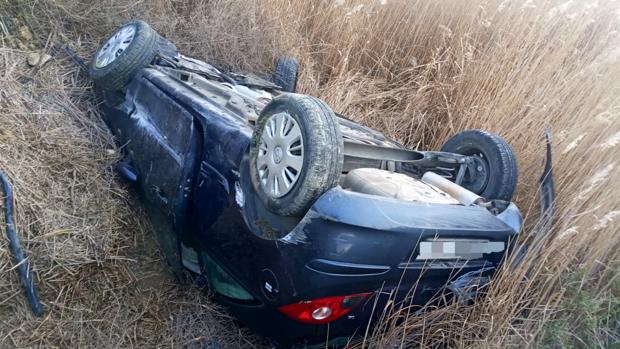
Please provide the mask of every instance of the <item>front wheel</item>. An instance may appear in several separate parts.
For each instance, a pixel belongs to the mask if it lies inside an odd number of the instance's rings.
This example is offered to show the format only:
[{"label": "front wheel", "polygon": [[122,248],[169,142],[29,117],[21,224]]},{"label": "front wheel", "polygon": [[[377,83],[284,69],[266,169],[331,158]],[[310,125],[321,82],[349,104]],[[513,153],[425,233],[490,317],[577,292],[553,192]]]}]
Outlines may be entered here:
[{"label": "front wheel", "polygon": [[297,86],[299,63],[296,59],[289,57],[278,57],[273,75],[273,82],[279,86],[280,86],[282,91],[286,92],[295,93]]},{"label": "front wheel", "polygon": [[322,101],[313,97],[296,94],[285,94],[275,98],[265,107],[257,121],[250,148],[250,170],[253,186],[257,194],[268,209],[277,214],[291,216],[303,214],[318,197],[331,188],[337,185],[343,167],[343,142],[337,119],[333,111]]},{"label": "front wheel", "polygon": [[135,74],[142,68],[153,61],[155,57],[158,38],[157,33],[146,23],[142,21],[133,21],[124,25],[106,39],[106,40],[96,52],[89,69],[90,75],[96,84],[103,89],[112,91],[119,90],[126,85]]},{"label": "front wheel", "polygon": [[137,20],[125,24],[107,38],[96,52],[89,69],[89,73],[96,85],[105,91],[121,91],[137,73],[141,69],[152,63],[157,59],[172,59],[177,56],[176,46],[161,36],[145,22]]}]

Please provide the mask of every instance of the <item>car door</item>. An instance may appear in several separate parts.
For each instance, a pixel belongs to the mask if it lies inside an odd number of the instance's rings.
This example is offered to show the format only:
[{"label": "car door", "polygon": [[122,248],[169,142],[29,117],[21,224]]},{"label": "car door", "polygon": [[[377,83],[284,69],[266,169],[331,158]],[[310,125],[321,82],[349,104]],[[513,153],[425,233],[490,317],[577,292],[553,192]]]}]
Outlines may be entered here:
[{"label": "car door", "polygon": [[127,145],[133,165],[138,172],[139,182],[146,200],[164,212],[178,214],[178,206],[184,204],[184,194],[189,190],[191,183],[191,178],[187,178],[196,157],[195,149],[195,134],[193,118],[192,114],[156,86],[144,78],[136,89],[133,102],[134,109],[130,115],[132,126],[130,140]]},{"label": "car door", "polygon": [[200,137],[196,129],[193,116],[189,111],[171,97],[166,92],[143,76],[135,79],[129,87],[125,104],[131,103],[123,120],[117,120],[127,156],[137,175],[137,183],[147,212],[170,264],[174,267],[179,266],[179,237],[184,225],[195,172],[195,166],[199,157]]}]

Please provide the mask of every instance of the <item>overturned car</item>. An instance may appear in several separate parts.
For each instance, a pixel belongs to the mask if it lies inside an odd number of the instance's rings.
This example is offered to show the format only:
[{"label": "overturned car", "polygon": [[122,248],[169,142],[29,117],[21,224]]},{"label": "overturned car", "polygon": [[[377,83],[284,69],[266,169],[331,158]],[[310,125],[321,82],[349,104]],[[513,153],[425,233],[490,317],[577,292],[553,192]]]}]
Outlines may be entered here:
[{"label": "overturned car", "polygon": [[450,138],[440,151],[414,151],[332,111],[328,105],[314,97],[296,94],[297,62],[289,58],[279,58],[272,78],[224,71],[206,63],[180,55],[174,46],[142,21],[132,21],[115,31],[96,52],[90,67],[91,76],[104,97],[105,120],[120,145],[126,160],[117,166],[122,176],[137,186],[169,263],[180,278],[186,273],[204,278],[218,301],[224,304],[244,323],[282,346],[323,343],[337,344],[363,334],[388,304],[408,298],[411,304],[424,305],[462,276],[474,272],[486,277],[499,265],[521,227],[521,215],[511,200],[517,181],[517,166],[511,147],[496,134],[477,130],[464,131]]}]

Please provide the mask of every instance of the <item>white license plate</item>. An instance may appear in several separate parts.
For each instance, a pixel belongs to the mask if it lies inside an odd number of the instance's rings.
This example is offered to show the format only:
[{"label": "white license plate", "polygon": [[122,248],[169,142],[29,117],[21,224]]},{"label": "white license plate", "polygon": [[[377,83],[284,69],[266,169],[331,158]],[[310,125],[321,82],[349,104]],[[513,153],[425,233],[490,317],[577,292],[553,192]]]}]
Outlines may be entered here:
[{"label": "white license plate", "polygon": [[482,258],[484,254],[500,252],[504,251],[506,243],[494,241],[469,239],[433,239],[435,240],[424,241],[420,242],[419,249],[419,254],[416,259],[418,260],[441,259],[462,259],[469,260]]}]

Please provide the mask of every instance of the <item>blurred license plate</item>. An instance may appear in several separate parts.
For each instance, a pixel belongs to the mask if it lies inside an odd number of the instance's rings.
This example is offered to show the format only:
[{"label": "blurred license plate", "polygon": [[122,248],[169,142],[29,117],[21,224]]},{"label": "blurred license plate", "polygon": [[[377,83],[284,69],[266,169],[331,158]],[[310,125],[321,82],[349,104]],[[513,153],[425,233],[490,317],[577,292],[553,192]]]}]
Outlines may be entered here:
[{"label": "blurred license plate", "polygon": [[484,254],[500,252],[504,251],[505,247],[504,242],[469,239],[435,239],[433,240],[420,242],[419,249],[419,254],[416,259],[418,260],[441,259],[464,259],[469,260],[482,258]]}]

